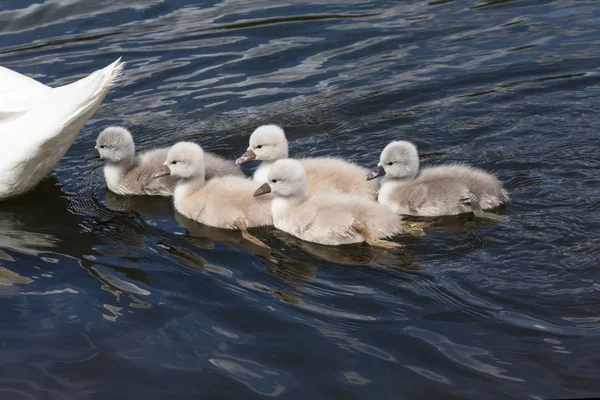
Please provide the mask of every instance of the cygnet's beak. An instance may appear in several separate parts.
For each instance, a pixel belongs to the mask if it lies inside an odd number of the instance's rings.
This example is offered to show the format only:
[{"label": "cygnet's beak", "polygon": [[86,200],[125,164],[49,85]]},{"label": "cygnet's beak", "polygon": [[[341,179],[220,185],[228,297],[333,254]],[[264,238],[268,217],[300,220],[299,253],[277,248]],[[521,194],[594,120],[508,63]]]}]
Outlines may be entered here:
[{"label": "cygnet's beak", "polygon": [[378,166],[375,170],[367,175],[367,180],[371,180],[381,176],[387,175],[385,170],[382,166]]},{"label": "cygnet's beak", "polygon": [[153,179],[158,178],[164,176],[171,175],[171,172],[168,166],[167,165],[163,165],[159,170],[152,174],[152,176],[151,176]]},{"label": "cygnet's beak", "polygon": [[244,154],[235,161],[235,166],[239,166],[247,162],[255,159],[256,158],[256,154],[250,149],[248,149]]},{"label": "cygnet's beak", "polygon": [[85,161],[98,160],[102,160],[102,158],[97,148],[94,148],[84,159]]},{"label": "cygnet's beak", "polygon": [[257,197],[271,192],[271,189],[267,182],[265,183],[259,187],[254,193],[254,197]]}]

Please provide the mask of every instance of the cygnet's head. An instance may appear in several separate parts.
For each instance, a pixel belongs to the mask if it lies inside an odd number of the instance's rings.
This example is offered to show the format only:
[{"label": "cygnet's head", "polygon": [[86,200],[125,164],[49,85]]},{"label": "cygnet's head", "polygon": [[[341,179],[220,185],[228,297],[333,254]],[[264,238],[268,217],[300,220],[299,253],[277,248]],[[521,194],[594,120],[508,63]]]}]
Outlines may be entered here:
[{"label": "cygnet's head", "polygon": [[241,165],[251,160],[274,161],[288,157],[288,142],[283,129],[276,125],[264,125],[257,128],[251,135],[249,141],[249,146],[247,150],[241,157],[236,160],[236,165]]},{"label": "cygnet's head", "polygon": [[171,147],[167,155],[166,161],[159,171],[155,172],[151,177],[156,178],[163,176],[169,175],[185,179],[196,177],[204,176],[205,171],[204,160],[204,152],[201,146],[192,142],[180,142]]},{"label": "cygnet's head", "polygon": [[100,159],[105,160],[110,163],[130,163],[133,159],[135,151],[135,145],[131,133],[125,128],[117,126],[112,126],[103,130],[99,135],[96,142],[95,150],[98,154]]},{"label": "cygnet's head", "polygon": [[277,197],[292,197],[301,196],[306,193],[306,176],[304,168],[299,161],[290,159],[283,159],[275,162],[269,171],[268,177],[268,181],[258,188],[254,195],[255,197],[266,193],[272,193]]},{"label": "cygnet's head", "polygon": [[367,179],[370,180],[384,175],[388,178],[397,179],[415,179],[418,173],[419,167],[419,159],[417,149],[414,144],[406,141],[395,141],[388,144],[384,149],[381,154],[377,169],[368,175]]}]

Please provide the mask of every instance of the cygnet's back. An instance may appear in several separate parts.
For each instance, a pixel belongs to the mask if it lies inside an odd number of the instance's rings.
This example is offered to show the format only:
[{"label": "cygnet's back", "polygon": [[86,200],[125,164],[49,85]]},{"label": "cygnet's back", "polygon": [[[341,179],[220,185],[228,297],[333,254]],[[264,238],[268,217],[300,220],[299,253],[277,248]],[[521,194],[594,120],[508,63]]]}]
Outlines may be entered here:
[{"label": "cygnet's back", "polygon": [[382,152],[378,168],[370,177],[384,175],[378,197],[379,202],[388,206],[396,213],[404,215],[429,216],[455,215],[463,213],[473,212],[479,216],[483,216],[483,210],[492,209],[508,202],[508,195],[496,177],[479,169],[463,165],[454,164],[425,168],[419,171],[419,162],[416,147],[411,143],[403,141],[391,142]]},{"label": "cygnet's back", "polygon": [[182,183],[181,188],[177,187],[174,198],[174,204],[177,211],[189,218],[210,226],[227,229],[236,229],[236,221],[243,219],[248,228],[272,225],[272,220],[270,202],[268,198],[254,198],[253,194],[257,185],[249,179],[232,176],[213,178],[201,187],[195,187]]},{"label": "cygnet's back", "polygon": [[[329,157],[321,157],[319,158],[303,158],[299,159],[306,172],[308,188],[309,193],[340,193],[355,195],[375,199],[377,194],[377,182],[366,181],[364,178],[369,171],[362,167],[339,158]],[[271,167],[275,161],[288,158],[288,142],[283,129],[275,125],[264,125],[257,128],[250,137],[248,150],[235,162],[239,165],[251,160],[262,160],[263,162],[256,170],[253,176],[254,181],[265,182]]]},{"label": "cygnet's back", "polygon": [[213,153],[209,152],[204,152],[205,164],[206,168],[205,173],[205,179],[210,180],[216,177],[232,176],[245,177],[244,173],[235,164],[233,160],[229,160],[221,157]]},{"label": "cygnet's back", "polygon": [[132,165],[128,170],[115,171],[119,174],[119,178],[110,179],[109,175],[112,167],[109,163],[105,167],[105,173],[108,189],[117,194],[126,195],[171,196],[178,178],[170,176],[161,177],[160,179],[152,179],[152,174],[164,164],[168,149],[161,148],[144,152],[135,157]]},{"label": "cygnet's back", "polygon": [[330,245],[336,245],[354,243],[360,243],[365,241],[364,237],[351,226],[357,221],[362,222],[377,240],[392,237],[403,232],[401,218],[390,210],[372,200],[356,196],[337,194],[316,194],[309,196],[306,200],[291,207],[278,210],[277,217],[274,213],[275,227],[307,241]]},{"label": "cygnet's back", "polygon": [[378,189],[378,185],[376,181],[366,181],[365,176],[370,172],[366,169],[353,163],[350,163],[338,158],[323,158],[306,158],[298,159],[305,169],[307,177],[307,192],[316,194],[321,193],[333,193],[354,195],[372,199],[376,198]]},{"label": "cygnet's back", "polygon": [[[497,177],[480,169],[464,165],[451,165],[440,166],[424,168],[419,174],[418,179],[421,182],[427,182],[432,186],[438,187],[441,190],[452,190],[447,187],[458,186],[462,186],[466,188],[470,196],[469,203],[475,197],[480,204],[483,210],[496,208],[508,202],[509,198],[508,194]],[[460,212],[469,212],[472,210],[468,209]]]},{"label": "cygnet's back", "polygon": [[399,245],[381,240],[382,238],[391,237],[404,231],[401,218],[390,210],[374,201],[363,197],[340,194],[306,194],[306,176],[302,164],[296,160],[285,159],[275,162],[269,173],[268,181],[256,193],[272,191],[274,198],[272,204],[273,221],[275,227],[304,240],[327,245],[336,245],[365,242],[386,247],[399,247]]}]

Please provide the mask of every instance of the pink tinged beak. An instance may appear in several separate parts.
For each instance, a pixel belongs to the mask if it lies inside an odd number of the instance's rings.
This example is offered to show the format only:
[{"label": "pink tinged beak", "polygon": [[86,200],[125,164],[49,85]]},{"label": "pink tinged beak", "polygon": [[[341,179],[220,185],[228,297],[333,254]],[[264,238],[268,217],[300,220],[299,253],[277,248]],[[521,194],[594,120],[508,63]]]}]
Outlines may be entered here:
[{"label": "pink tinged beak", "polygon": [[171,172],[168,166],[167,165],[163,165],[159,170],[154,173],[153,173],[151,177],[154,179],[165,176],[171,175]]},{"label": "pink tinged beak", "polygon": [[256,155],[252,150],[248,149],[242,156],[235,161],[236,166],[239,166],[247,162],[255,159],[256,157]]},{"label": "pink tinged beak", "polygon": [[265,183],[259,187],[254,193],[254,197],[257,197],[271,192],[271,189],[267,182]]}]

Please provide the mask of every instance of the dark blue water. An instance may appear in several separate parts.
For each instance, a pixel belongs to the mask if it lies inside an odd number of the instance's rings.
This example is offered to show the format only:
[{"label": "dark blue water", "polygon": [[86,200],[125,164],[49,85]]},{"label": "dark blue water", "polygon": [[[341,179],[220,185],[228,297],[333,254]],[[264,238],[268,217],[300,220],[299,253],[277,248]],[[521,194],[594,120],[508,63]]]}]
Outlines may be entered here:
[{"label": "dark blue water", "polygon": [[[600,184],[600,2],[583,0],[299,1],[55,0],[49,1],[3,0],[0,6],[0,63],[52,86],[68,83],[123,56],[128,64],[122,82],[114,88],[50,178],[28,196],[0,204],[0,399],[250,399],[255,398],[316,399],[561,398],[600,395],[600,203],[598,199]],[[496,172],[513,197],[498,223],[465,216],[432,220],[426,236],[405,238],[406,251],[397,253],[360,246],[333,248],[307,244],[268,228],[256,233],[273,251],[256,254],[235,235],[176,219],[168,201],[118,197],[105,192],[101,169],[83,161],[100,130],[113,123],[130,127],[140,150],[194,139],[210,150],[234,159],[244,151],[249,133],[262,123],[278,123],[287,129],[292,155],[337,155],[370,167],[389,140],[414,140],[427,163],[464,162]]]}]

